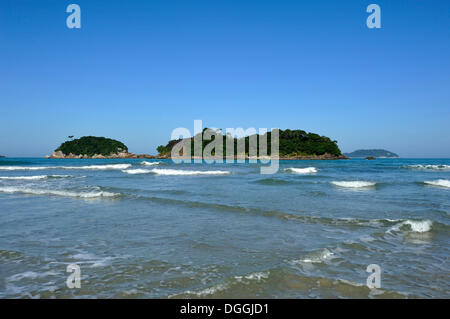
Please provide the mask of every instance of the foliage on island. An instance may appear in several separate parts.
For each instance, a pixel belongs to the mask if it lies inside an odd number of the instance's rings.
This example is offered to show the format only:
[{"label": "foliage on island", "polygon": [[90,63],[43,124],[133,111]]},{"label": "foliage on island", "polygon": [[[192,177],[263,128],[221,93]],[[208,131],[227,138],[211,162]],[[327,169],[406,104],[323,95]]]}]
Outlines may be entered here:
[{"label": "foliage on island", "polygon": [[350,153],[344,153],[345,156],[349,157],[353,157],[364,158],[368,157],[381,158],[379,157],[394,158],[399,157],[398,155],[392,152],[382,149],[371,149],[363,150],[365,149],[361,149]]},{"label": "foliage on island", "polygon": [[115,154],[123,152],[128,152],[128,149],[126,145],[119,141],[103,137],[87,136],[76,139],[62,143],[55,151],[60,151],[66,155],[70,154],[79,155],[86,155],[91,156],[100,154],[106,156],[111,154]]},{"label": "foliage on island", "polygon": [[[279,130],[279,156],[304,156],[329,154],[335,156],[340,156],[341,152],[335,140],[331,140],[330,138],[313,133],[308,133],[302,130]],[[267,141],[268,154],[257,154],[258,156],[263,155],[271,155],[271,131],[262,136],[258,134],[244,137],[245,141],[245,151],[247,155],[249,154],[250,139],[256,135],[257,141],[257,149],[254,151],[258,152],[259,148],[259,142],[261,138]],[[170,140],[166,146],[161,145],[156,148],[160,156],[169,156],[172,150],[172,149],[180,140]],[[221,133],[217,136],[222,136],[223,142],[223,154],[226,154],[227,139],[233,139],[234,147],[234,155],[237,156],[237,151],[238,139],[233,137],[224,135]],[[214,136],[211,140],[202,139],[202,144],[203,148],[214,140]],[[198,134],[194,137],[190,137],[191,145],[194,144],[192,139],[200,139],[200,134]],[[194,147],[191,147],[191,155],[194,156]],[[204,128],[203,134],[210,129]]]}]

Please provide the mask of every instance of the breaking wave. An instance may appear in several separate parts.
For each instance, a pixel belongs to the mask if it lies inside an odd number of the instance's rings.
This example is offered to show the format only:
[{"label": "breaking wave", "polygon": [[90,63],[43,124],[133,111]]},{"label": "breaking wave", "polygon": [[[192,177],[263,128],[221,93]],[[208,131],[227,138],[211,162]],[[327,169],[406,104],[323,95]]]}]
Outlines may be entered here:
[{"label": "breaking wave", "polygon": [[19,170],[37,170],[60,169],[72,169],[77,170],[75,169],[86,170],[112,170],[116,169],[121,170],[129,168],[133,165],[129,164],[106,164],[104,165],[99,165],[77,166],[0,166],[0,170],[12,171]]},{"label": "breaking wave", "polygon": [[194,171],[186,170],[166,169],[152,169],[151,172],[155,174],[162,175],[226,175],[232,173],[229,171],[212,170],[210,171]]},{"label": "breaking wave", "polygon": [[314,167],[307,167],[305,168],[288,168],[284,170],[287,171],[294,173],[301,174],[306,174],[317,173],[318,170]]},{"label": "breaking wave", "polygon": [[325,248],[318,251],[313,252],[307,255],[303,258],[298,260],[294,260],[293,263],[321,263],[325,261],[333,258],[334,255],[335,254],[326,248]]},{"label": "breaking wave", "polygon": [[152,166],[161,164],[161,162],[153,162],[143,161],[139,164],[146,166]]},{"label": "breaking wave", "polygon": [[406,167],[411,169],[430,170],[450,170],[450,165],[438,164],[431,165],[433,164],[427,165],[422,164],[418,164],[416,165],[407,165]]},{"label": "breaking wave", "polygon": [[59,190],[45,189],[25,187],[0,187],[0,192],[14,194],[12,193],[17,193],[37,195],[51,195],[68,197],[83,198],[92,198],[111,197],[115,197],[121,194],[102,191],[101,190],[76,192],[76,191]]},{"label": "breaking wave", "polygon": [[422,233],[430,231],[432,228],[433,222],[430,220],[420,220],[416,221],[412,220],[407,220],[402,222],[395,225],[388,230],[387,233],[390,233],[394,231],[408,230],[413,232]]},{"label": "breaking wave", "polygon": [[52,167],[48,167],[30,166],[0,166],[0,170],[8,171],[23,170],[41,170],[52,169]]},{"label": "breaking wave", "polygon": [[133,165],[129,164],[107,164],[105,165],[98,165],[78,166],[62,166],[56,167],[54,168],[67,169],[72,169],[101,170],[123,170],[131,167]]},{"label": "breaking wave", "polygon": [[145,169],[130,169],[126,170],[122,170],[122,172],[129,174],[135,175],[136,174],[147,174],[152,172],[151,170]]},{"label": "breaking wave", "polygon": [[429,181],[424,181],[424,183],[429,185],[441,187],[450,188],[450,182],[449,180],[441,179],[437,179],[439,180]]},{"label": "breaking wave", "polygon": [[334,181],[330,183],[332,184],[340,187],[351,188],[359,188],[372,187],[376,185],[376,182],[360,181]]},{"label": "breaking wave", "polygon": [[37,175],[35,176],[25,176],[7,177],[0,177],[0,180],[40,180],[52,178],[69,178],[74,176],[68,175]]}]

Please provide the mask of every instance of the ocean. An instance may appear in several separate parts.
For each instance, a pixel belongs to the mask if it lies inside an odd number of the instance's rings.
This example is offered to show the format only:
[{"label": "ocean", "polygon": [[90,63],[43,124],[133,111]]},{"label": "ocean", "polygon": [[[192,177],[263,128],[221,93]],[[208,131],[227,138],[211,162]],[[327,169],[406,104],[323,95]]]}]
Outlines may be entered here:
[{"label": "ocean", "polygon": [[[0,162],[0,298],[450,298],[450,292],[450,159],[379,159],[372,161],[357,159],[333,161],[280,161],[280,171],[272,175],[260,175],[260,164],[175,164],[168,160],[82,160],[26,158],[2,158]],[[79,265],[81,288],[69,288],[65,282],[72,273],[66,270],[70,264]],[[368,276],[367,267],[374,264],[380,267],[380,286],[373,288],[366,286]]]}]

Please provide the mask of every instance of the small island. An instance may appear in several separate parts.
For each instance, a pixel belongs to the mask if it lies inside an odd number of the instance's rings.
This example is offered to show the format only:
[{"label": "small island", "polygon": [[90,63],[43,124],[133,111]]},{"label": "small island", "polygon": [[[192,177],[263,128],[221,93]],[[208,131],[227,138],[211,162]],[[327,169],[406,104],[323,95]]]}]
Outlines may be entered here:
[{"label": "small island", "polygon": [[49,156],[45,156],[48,158],[55,158],[62,159],[60,158],[75,159],[95,159],[118,158],[122,159],[131,158],[154,158],[154,156],[145,154],[139,155],[128,152],[128,147],[123,143],[116,140],[103,137],[86,136],[78,139],[74,139],[63,143]]},{"label": "small island", "polygon": [[350,158],[364,158],[368,159],[383,158],[396,158],[400,157],[396,154],[392,152],[382,149],[360,149],[362,150],[357,150],[353,152],[349,153],[344,153],[344,155]]},{"label": "small island", "polygon": [[[348,159],[341,152],[335,140],[332,140],[328,137],[319,135],[315,133],[308,133],[302,130],[293,130],[287,129],[285,130],[279,130],[279,158],[289,160],[325,160]],[[169,141],[168,144],[158,146],[157,150],[159,153],[158,158],[170,158],[172,149],[182,139]],[[227,139],[233,139],[234,147],[234,158],[238,156],[237,151],[237,147],[239,139],[224,135],[220,132],[219,136],[222,136],[223,142],[223,153],[225,158],[226,151]],[[250,136],[243,137],[245,144],[245,158],[249,159],[249,150],[250,139],[256,136],[258,142],[261,136],[258,134]],[[266,137],[262,136],[267,142],[268,154],[263,155],[271,156],[270,149],[271,132],[268,132]],[[202,151],[212,141],[202,140]],[[198,138],[200,134],[186,140],[191,140],[191,145],[194,145],[193,140]],[[190,155],[194,158],[194,149],[192,146]],[[212,130],[205,127],[202,133],[204,134],[206,130]],[[259,143],[255,151],[257,152],[259,148]]]},{"label": "small island", "polygon": [[7,156],[4,156],[0,155],[0,158],[5,158]]}]

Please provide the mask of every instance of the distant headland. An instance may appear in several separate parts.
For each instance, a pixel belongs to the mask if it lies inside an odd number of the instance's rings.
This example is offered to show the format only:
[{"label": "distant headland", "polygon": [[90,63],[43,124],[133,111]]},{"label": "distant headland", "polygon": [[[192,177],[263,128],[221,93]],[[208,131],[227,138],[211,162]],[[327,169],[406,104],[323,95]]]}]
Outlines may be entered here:
[{"label": "distant headland", "polygon": [[396,154],[392,152],[382,149],[361,149],[350,153],[344,153],[345,156],[352,158],[397,158],[400,157]]}]

